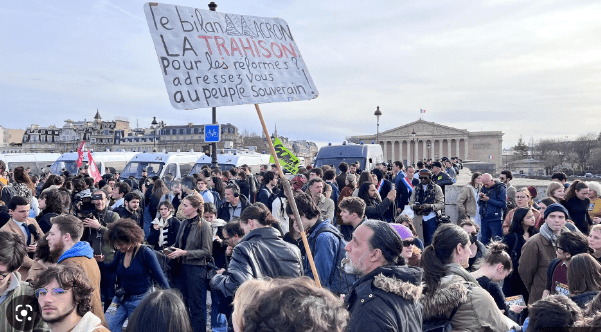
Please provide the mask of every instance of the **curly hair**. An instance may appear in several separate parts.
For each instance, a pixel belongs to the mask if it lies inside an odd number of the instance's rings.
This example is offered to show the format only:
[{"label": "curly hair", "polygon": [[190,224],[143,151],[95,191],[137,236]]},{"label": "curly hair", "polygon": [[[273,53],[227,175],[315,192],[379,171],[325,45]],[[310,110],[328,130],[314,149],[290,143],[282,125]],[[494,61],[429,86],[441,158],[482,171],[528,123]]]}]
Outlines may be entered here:
[{"label": "curly hair", "polygon": [[127,218],[123,218],[107,225],[108,230],[105,232],[104,239],[108,242],[111,247],[114,247],[116,241],[117,242],[132,244],[138,244],[143,242],[144,238],[144,232],[140,227],[134,220]]},{"label": "curly hair", "polygon": [[[298,332],[302,331],[323,332],[341,332],[346,330],[349,318],[348,312],[345,308],[343,302],[326,289],[317,287],[311,279],[305,277],[288,280],[260,294],[252,306],[248,306],[244,311],[243,319],[244,323],[243,332],[283,331]],[[281,304],[274,307],[274,303]]]},{"label": "curly hair", "polygon": [[67,290],[71,288],[74,301],[77,305],[77,313],[79,316],[83,316],[91,310],[91,303],[92,293],[94,290],[88,277],[79,265],[74,263],[68,263],[52,266],[38,275],[33,284],[34,289],[44,288],[54,280],[58,283],[60,287]]},{"label": "curly hair", "polygon": [[58,189],[51,189],[45,191],[41,193],[39,199],[45,199],[46,206],[44,210],[45,213],[52,212],[58,214],[62,214],[64,206],[62,197],[59,193]]}]

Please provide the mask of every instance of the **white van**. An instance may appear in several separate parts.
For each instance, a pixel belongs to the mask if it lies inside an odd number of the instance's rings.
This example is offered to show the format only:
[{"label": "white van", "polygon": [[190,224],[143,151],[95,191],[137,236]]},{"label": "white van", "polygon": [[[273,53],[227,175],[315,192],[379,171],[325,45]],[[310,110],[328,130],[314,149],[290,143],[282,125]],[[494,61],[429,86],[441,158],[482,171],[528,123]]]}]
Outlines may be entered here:
[{"label": "white van", "polygon": [[332,165],[337,170],[340,163],[344,161],[350,164],[357,161],[360,163],[360,169],[362,170],[371,171],[379,163],[383,163],[383,152],[381,146],[377,144],[360,144],[344,143],[341,145],[331,145],[325,146],[320,149],[314,162],[315,167],[320,167],[324,165]]},{"label": "white van", "polygon": [[198,159],[205,155],[201,152],[183,152],[161,153],[148,153],[144,152],[136,154],[127,165],[121,174],[120,179],[128,179],[131,175],[138,179],[142,179],[142,170],[146,168],[148,177],[158,176],[161,178],[168,174],[172,175],[175,180],[187,175],[195,164]]},{"label": "white van", "polygon": [[[248,165],[252,173],[258,173],[260,170],[260,165],[269,164],[271,155],[238,150],[230,151],[232,153],[218,154],[217,157],[218,167],[223,171],[228,170],[234,167],[238,167],[245,164]],[[201,169],[207,164],[210,168],[212,160],[210,156],[205,155],[198,159],[189,174],[191,175],[195,173],[201,173]]]},{"label": "white van", "polygon": [[[135,152],[91,152],[95,164],[101,175],[105,175],[107,168],[110,169],[112,174],[122,171],[130,160],[138,153]],[[54,174],[60,175],[63,169],[69,171],[72,175],[76,175],[78,172],[77,162],[78,156],[78,152],[69,152],[61,155],[51,167],[51,172]],[[86,150],[83,154],[83,165],[88,165],[88,154]]]},{"label": "white van", "polygon": [[32,174],[36,174],[38,175],[45,171],[48,171],[53,163],[60,157],[60,153],[10,153],[8,154],[0,154],[0,160],[4,161],[7,166],[7,170],[13,170],[15,167],[22,166],[26,169],[29,168]]}]

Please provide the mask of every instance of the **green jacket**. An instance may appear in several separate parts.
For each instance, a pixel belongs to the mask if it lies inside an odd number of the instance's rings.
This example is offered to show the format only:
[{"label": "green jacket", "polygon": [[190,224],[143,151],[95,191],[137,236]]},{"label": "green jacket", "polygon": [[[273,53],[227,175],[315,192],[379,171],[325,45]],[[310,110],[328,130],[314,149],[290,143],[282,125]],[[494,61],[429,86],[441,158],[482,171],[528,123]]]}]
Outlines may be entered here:
[{"label": "green jacket", "polygon": [[[41,314],[38,309],[37,300],[34,295],[34,290],[26,281],[21,281],[21,275],[17,272],[11,273],[11,282],[7,291],[5,294],[0,294],[0,297],[7,295],[0,304],[0,311],[2,318],[0,321],[0,331],[7,332],[50,331],[49,327],[41,318]],[[32,318],[33,321],[38,320],[37,324],[27,329],[28,318]],[[5,315],[10,306],[14,314]],[[24,311],[27,315],[25,316],[21,315]],[[33,305],[28,306],[29,302]],[[28,308],[34,308],[30,311]]]}]

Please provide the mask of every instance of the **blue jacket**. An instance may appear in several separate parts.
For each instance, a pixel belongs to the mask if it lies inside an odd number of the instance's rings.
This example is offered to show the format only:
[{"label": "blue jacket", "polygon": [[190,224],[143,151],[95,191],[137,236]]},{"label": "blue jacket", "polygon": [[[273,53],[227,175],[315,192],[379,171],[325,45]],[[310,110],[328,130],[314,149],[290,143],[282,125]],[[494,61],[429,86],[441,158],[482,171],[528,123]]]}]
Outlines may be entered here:
[{"label": "blue jacket", "polygon": [[480,215],[482,221],[502,221],[504,211],[507,205],[507,196],[505,184],[495,181],[495,184],[491,188],[483,187],[481,192],[485,194],[489,197],[489,201],[484,201],[478,198],[478,204],[480,208]]},{"label": "blue jacket", "polygon": [[[322,286],[340,294],[346,294],[353,282],[356,280],[355,276],[338,273],[337,269],[341,266],[341,261],[345,256],[344,252],[345,241],[337,237],[335,234],[340,232],[332,224],[329,219],[317,222],[314,226],[309,229],[308,241],[315,265]],[[314,278],[306,254],[303,258],[303,262],[305,273],[309,277]],[[323,231],[322,228],[331,228],[327,231]]]}]

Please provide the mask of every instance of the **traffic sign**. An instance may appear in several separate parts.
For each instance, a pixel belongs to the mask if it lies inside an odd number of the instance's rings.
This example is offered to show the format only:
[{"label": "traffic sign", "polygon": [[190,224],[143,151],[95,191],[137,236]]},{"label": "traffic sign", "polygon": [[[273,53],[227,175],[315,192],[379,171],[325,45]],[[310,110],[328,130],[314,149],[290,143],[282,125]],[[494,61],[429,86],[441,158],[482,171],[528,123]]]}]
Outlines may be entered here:
[{"label": "traffic sign", "polygon": [[218,125],[205,125],[205,138],[204,136],[205,142],[213,143],[222,141],[221,140],[221,134],[220,125],[216,124]]}]

